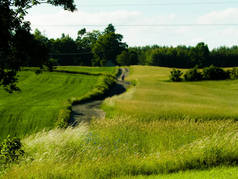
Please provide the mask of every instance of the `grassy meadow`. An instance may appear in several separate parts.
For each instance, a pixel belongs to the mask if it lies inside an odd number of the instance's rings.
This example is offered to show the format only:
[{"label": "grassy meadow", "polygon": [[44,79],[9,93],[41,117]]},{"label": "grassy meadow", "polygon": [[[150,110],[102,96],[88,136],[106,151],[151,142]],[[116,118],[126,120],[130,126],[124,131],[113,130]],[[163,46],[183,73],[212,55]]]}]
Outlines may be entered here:
[{"label": "grassy meadow", "polygon": [[193,120],[230,119],[234,120],[238,119],[238,110],[237,112],[238,104],[238,80],[232,80],[211,81],[191,82],[168,82],[171,69],[167,68],[149,67],[139,66],[141,67],[132,67],[128,80],[136,80],[137,84],[136,88],[131,90],[130,92],[118,99],[113,101],[113,105],[118,113],[136,116],[136,118],[156,120],[158,119],[186,119]]},{"label": "grassy meadow", "polygon": [[125,176],[117,178],[117,179],[121,178],[122,179],[161,179],[211,179],[215,178],[222,179],[237,179],[238,173],[238,167],[218,167],[212,169],[200,171],[201,170],[195,170],[183,172],[179,172],[174,174],[167,175],[147,176],[136,176],[132,177],[132,176],[125,177]]},{"label": "grassy meadow", "polygon": [[130,70],[130,75],[125,79],[137,84],[121,95],[106,99],[101,107],[107,112],[106,119],[95,119],[88,125],[83,124],[75,128],[69,128],[65,130],[60,129],[38,132],[23,139],[24,149],[27,154],[21,160],[19,164],[14,164],[5,171],[4,178],[148,178],[212,178],[237,178],[238,150],[238,125],[237,121],[238,93],[238,81],[234,80],[220,81],[186,82],[176,83],[168,81],[170,68],[132,66]]},{"label": "grassy meadow", "polygon": [[115,67],[85,67],[79,66],[81,67],[77,66],[59,66],[55,69],[58,70],[63,70],[68,71],[89,73],[96,74],[104,73],[108,73],[110,74],[115,72]]},{"label": "grassy meadow", "polygon": [[[59,111],[64,108],[68,100],[73,97],[81,97],[93,89],[99,77],[94,75],[72,74],[56,72],[44,72],[38,75],[31,71],[23,71],[19,73],[19,81],[18,86],[21,90],[21,92],[16,92],[12,94],[9,94],[1,88],[0,91],[0,140],[4,138],[8,135],[21,137],[45,129],[51,129],[55,127],[55,125]],[[81,72],[81,71],[89,73],[95,68],[89,68],[75,67],[65,69],[63,70],[71,69],[71,71]],[[98,70],[101,72],[106,72],[110,73],[114,72],[112,68],[105,68]],[[98,67],[94,69],[97,71]]]}]

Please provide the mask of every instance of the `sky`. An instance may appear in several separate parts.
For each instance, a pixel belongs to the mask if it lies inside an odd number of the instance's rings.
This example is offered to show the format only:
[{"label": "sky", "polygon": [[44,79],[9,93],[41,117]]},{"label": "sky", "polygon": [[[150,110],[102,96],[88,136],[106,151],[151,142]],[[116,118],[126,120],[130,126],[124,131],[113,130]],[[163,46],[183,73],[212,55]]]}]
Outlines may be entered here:
[{"label": "sky", "polygon": [[[77,11],[73,12],[66,11],[62,8],[49,5],[39,5],[30,9],[28,14],[25,19],[31,22],[31,26],[33,30],[37,28],[45,35],[50,38],[60,38],[62,33],[68,34],[73,38],[77,38],[77,33],[81,28],[86,28],[88,32],[95,30],[103,30],[110,22],[114,25],[118,33],[124,36],[123,41],[130,46],[139,46],[152,45],[156,44],[162,46],[173,46],[182,45],[193,46],[200,42],[204,42],[208,45],[210,49],[216,48],[222,46],[229,46],[238,45],[238,1],[230,0],[146,0],[98,0],[75,0],[77,7]],[[215,24],[224,24],[222,25],[213,25]]]}]

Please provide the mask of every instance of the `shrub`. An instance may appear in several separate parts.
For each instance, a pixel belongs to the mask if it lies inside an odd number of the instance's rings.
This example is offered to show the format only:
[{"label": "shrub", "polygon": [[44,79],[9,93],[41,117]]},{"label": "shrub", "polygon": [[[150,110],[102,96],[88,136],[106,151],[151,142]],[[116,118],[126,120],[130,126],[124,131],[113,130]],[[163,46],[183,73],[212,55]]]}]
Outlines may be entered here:
[{"label": "shrub", "polygon": [[198,67],[196,65],[195,67],[186,72],[184,76],[185,81],[198,81],[202,80],[202,73],[198,71]]},{"label": "shrub", "polygon": [[59,112],[56,124],[57,129],[58,128],[67,128],[68,126],[71,114],[71,110],[69,108],[69,107],[66,109],[59,110],[61,111]]},{"label": "shrub", "polygon": [[238,79],[238,68],[233,68],[230,72],[230,78],[234,80]]},{"label": "shrub", "polygon": [[19,138],[14,138],[16,137],[11,138],[9,135],[0,145],[0,161],[6,164],[9,163],[13,162],[17,160],[18,160],[18,158],[24,154],[24,151],[22,150],[22,146],[21,142]]},{"label": "shrub", "polygon": [[203,78],[206,80],[220,80],[229,79],[229,72],[227,72],[221,68],[213,66],[213,65],[210,66],[203,69]]},{"label": "shrub", "polygon": [[177,82],[182,81],[181,75],[182,77],[183,72],[179,71],[181,70],[174,69],[169,73],[171,73],[170,78],[171,80]]}]

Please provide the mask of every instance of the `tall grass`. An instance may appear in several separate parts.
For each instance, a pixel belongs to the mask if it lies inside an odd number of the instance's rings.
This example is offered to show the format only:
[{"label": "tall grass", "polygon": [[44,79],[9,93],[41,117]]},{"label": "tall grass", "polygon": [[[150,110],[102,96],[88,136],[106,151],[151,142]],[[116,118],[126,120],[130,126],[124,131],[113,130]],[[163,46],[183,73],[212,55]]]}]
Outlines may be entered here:
[{"label": "tall grass", "polygon": [[[132,67],[128,80],[135,80],[137,85],[122,95],[113,97],[106,100],[103,106],[107,113],[106,119],[95,119],[87,126],[83,125],[73,129],[69,128],[65,130],[56,129],[52,131],[41,132],[24,139],[23,141],[27,155],[21,160],[19,164],[15,164],[7,170],[3,176],[6,178],[108,178],[128,176],[136,176],[157,175],[162,177],[166,174],[194,169],[198,170],[221,166],[233,166],[237,168],[238,162],[238,124],[236,121],[236,111],[238,94],[236,90],[238,87],[237,81],[226,81],[218,82],[210,81],[195,83],[184,83],[176,84],[167,81],[169,73],[169,69],[165,68],[151,67]],[[165,175],[169,177],[175,175]],[[191,176],[190,172],[187,176]]]},{"label": "tall grass", "polygon": [[209,179],[237,179],[238,173],[238,167],[217,167],[215,168],[214,168],[206,170],[193,170],[182,172],[175,173],[171,174],[165,174],[146,176],[141,175],[139,176],[125,176],[117,177],[117,179],[121,178],[122,179],[162,179],[160,178],[167,179]]},{"label": "tall grass", "polygon": [[207,121],[199,123],[188,121],[174,123],[173,121],[139,122],[131,118],[114,118],[114,120],[102,119],[93,121],[90,127],[83,125],[75,129],[69,128],[65,130],[58,129],[50,131],[41,132],[27,138],[23,141],[27,155],[20,164],[16,164],[7,171],[6,178],[20,177],[25,178],[39,178],[56,177],[73,178],[77,177],[86,178],[106,178],[129,175],[146,175],[175,172],[181,170],[207,168],[220,165],[233,165],[237,161],[238,155],[238,146],[237,123],[230,121]]},{"label": "tall grass", "polygon": [[59,66],[55,69],[58,70],[62,70],[74,72],[82,72],[94,74],[111,74],[115,73],[116,69],[115,67],[87,67],[79,66],[81,67],[77,66]]},{"label": "tall grass", "polygon": [[39,131],[45,128],[50,129],[54,127],[58,116],[59,111],[64,108],[67,104],[67,100],[72,97],[77,97],[85,95],[89,91],[94,88],[96,81],[97,83],[98,77],[96,76],[78,75],[61,73],[47,72],[42,73],[44,74],[37,75],[33,72],[28,71],[24,71],[19,74],[19,81],[18,85],[22,92],[17,92],[13,94],[9,94],[1,88],[0,91],[0,140],[4,138],[8,135],[22,137],[29,134]]}]

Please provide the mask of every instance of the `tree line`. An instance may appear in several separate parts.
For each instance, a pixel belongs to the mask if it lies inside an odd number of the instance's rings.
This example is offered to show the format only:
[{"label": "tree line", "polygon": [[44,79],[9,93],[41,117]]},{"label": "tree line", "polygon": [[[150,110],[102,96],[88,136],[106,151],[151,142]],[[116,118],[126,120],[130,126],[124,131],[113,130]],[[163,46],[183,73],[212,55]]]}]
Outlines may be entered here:
[{"label": "tree line", "polygon": [[[62,65],[66,66],[69,65],[92,66],[103,66],[126,65],[137,64],[137,54],[131,50],[128,49],[128,45],[124,42],[122,42],[123,36],[117,33],[113,25],[109,24],[102,32],[95,30],[91,32],[87,32],[85,28],[78,31],[78,34],[76,39],[71,38],[69,35],[62,34],[60,38],[54,39],[49,39],[45,36],[38,30],[35,30],[34,35],[35,39],[36,39],[48,49],[48,53],[51,58],[50,61],[53,65]],[[29,64],[30,66],[33,64]]]},{"label": "tree line", "polygon": [[11,91],[17,90],[16,84],[17,80],[17,72],[20,71],[22,66],[32,65],[41,67],[45,65],[49,66],[48,48],[33,36],[30,32],[31,28],[30,26],[30,22],[23,20],[28,11],[28,9],[39,4],[44,3],[50,4],[54,6],[60,6],[67,10],[72,11],[77,10],[73,0],[46,0],[48,1],[40,0],[0,0],[0,26],[1,24],[0,33],[0,86],[3,86],[6,90]]},{"label": "tree line", "polygon": [[208,66],[212,65],[220,67],[231,67],[238,66],[238,46],[229,47],[225,47],[225,46],[214,49],[210,51],[208,47],[205,43],[201,42],[194,47],[190,46],[184,46],[170,47],[154,45],[155,46],[136,47],[132,48],[138,55],[138,64],[143,65],[147,65],[167,67],[180,68],[191,68],[197,65],[199,68]]},{"label": "tree line", "polygon": [[71,38],[69,35],[62,34],[61,38],[53,39],[49,39],[43,35],[38,29],[34,33],[35,38],[43,43],[47,47],[50,57],[55,60],[51,60],[56,65],[70,65],[93,66],[102,66],[125,65],[147,65],[167,67],[186,68],[191,68],[197,65],[199,68],[214,65],[220,67],[229,67],[238,66],[238,46],[226,47],[225,46],[210,50],[206,44],[202,42],[199,43],[195,46],[182,46],[172,47],[153,45],[154,46],[134,47],[130,47],[124,42],[122,42],[123,36],[120,34],[116,33],[114,26],[110,23],[103,32],[96,30],[88,33],[85,28],[78,31],[78,35],[76,39]]}]

